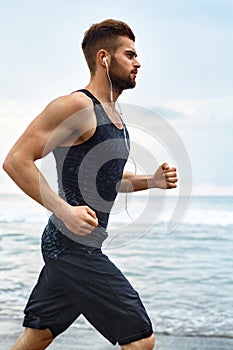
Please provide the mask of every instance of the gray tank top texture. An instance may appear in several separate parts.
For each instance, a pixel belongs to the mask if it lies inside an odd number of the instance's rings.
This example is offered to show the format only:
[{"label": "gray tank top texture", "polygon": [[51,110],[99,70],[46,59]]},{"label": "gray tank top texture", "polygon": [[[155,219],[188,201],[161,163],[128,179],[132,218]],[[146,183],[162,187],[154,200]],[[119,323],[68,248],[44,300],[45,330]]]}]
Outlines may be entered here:
[{"label": "gray tank top texture", "polygon": [[[80,144],[67,147],[58,147],[53,150],[56,163],[59,196],[73,206],[82,205],[87,205],[96,212],[99,225],[89,235],[83,236],[73,233],[67,229],[64,223],[53,214],[51,217],[42,237],[42,247],[48,251],[48,248],[55,249],[73,241],[92,247],[100,248],[108,235],[106,228],[108,223],[110,211],[114,203],[129,151],[129,135],[126,127],[123,121],[123,129],[118,128],[112,122],[106,113],[102,105],[88,90],[77,90],[87,95],[92,101],[96,119],[96,128],[94,134],[86,141]],[[66,237],[69,239],[67,243]]]}]

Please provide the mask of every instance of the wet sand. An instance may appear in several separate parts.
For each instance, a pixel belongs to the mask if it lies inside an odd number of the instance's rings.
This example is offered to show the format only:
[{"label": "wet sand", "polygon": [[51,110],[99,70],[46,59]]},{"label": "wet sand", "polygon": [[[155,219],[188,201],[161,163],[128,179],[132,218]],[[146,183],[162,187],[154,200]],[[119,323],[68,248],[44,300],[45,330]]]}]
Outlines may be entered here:
[{"label": "wet sand", "polygon": [[[76,327],[72,327],[55,339],[55,341],[47,348],[51,350],[86,350],[90,349],[99,350],[108,350],[119,349],[119,345],[113,346],[106,340],[94,329],[85,329]],[[156,337],[156,343],[155,350],[233,350],[233,339],[229,338],[201,337],[186,337],[162,335],[158,334]],[[0,320],[0,350],[9,350],[12,345],[22,331],[21,323],[17,320]]]}]

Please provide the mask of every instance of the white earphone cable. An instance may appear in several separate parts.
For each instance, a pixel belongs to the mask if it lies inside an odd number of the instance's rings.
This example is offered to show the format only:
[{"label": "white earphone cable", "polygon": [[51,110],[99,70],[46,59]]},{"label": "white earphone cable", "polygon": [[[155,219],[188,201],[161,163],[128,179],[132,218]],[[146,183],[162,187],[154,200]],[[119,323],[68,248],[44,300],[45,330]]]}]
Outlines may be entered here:
[{"label": "white earphone cable", "polygon": [[[134,166],[134,175],[136,175],[137,171],[137,166],[136,161],[135,161],[133,156],[130,151],[126,134],[125,125],[123,115],[119,102],[117,100],[117,104],[119,111],[119,113],[123,127],[124,137],[125,145],[129,155]],[[105,60],[106,72],[108,78],[110,89],[110,102],[113,103],[113,87],[111,79],[109,73],[109,69],[106,57],[105,56],[104,62]],[[125,194],[125,209],[128,216],[132,221],[133,223],[134,221],[134,220],[128,210],[128,193],[131,191],[127,191],[129,190],[131,186],[130,182],[129,182],[126,193]]]},{"label": "white earphone cable", "polygon": [[[125,125],[123,115],[119,102],[117,100],[117,104],[119,111],[120,118],[123,126],[124,137],[126,148],[128,152],[131,157],[133,163],[135,168],[135,175],[136,173],[136,164],[131,154],[130,154],[130,150],[128,145],[127,140],[125,129]],[[109,69],[106,56],[105,58],[104,56],[104,60],[106,68],[106,73],[108,78],[110,89],[110,102],[114,103],[113,102],[113,87],[111,79],[109,73]]]},{"label": "white earphone cable", "polygon": [[106,68],[106,72],[108,79],[110,87],[110,102],[113,102],[113,90],[112,83],[109,73],[109,69],[106,57],[105,56],[105,60],[104,60]]}]

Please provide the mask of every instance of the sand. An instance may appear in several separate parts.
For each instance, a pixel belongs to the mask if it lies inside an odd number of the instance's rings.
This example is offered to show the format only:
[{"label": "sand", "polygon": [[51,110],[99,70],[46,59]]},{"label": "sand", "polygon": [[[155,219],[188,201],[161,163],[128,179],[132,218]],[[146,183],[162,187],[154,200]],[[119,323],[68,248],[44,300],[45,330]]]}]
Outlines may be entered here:
[{"label": "sand", "polygon": [[[55,341],[47,348],[50,350],[86,350],[90,349],[97,350],[110,350],[119,349],[119,346],[113,346],[93,329],[80,329],[76,327],[72,327],[55,339]],[[194,337],[170,336],[157,334],[156,337],[156,343],[155,350],[233,350],[233,339],[229,338],[203,337]],[[0,320],[0,350],[9,350],[11,346],[17,338],[22,329],[19,320]]]}]

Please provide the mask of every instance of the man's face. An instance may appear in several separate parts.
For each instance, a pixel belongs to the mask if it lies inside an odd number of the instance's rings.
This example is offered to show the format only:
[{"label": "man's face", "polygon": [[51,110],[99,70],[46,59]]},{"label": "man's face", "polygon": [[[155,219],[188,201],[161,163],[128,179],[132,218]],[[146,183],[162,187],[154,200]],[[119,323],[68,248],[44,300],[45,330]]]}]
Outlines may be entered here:
[{"label": "man's face", "polygon": [[109,68],[109,72],[112,82],[114,88],[120,92],[126,89],[134,88],[136,84],[136,77],[138,70],[140,67],[140,63],[136,60],[137,54],[134,45],[133,41],[127,37],[119,37],[119,45],[115,52],[115,54],[111,56],[111,63]]}]

